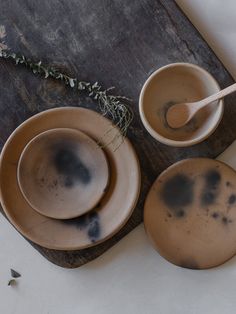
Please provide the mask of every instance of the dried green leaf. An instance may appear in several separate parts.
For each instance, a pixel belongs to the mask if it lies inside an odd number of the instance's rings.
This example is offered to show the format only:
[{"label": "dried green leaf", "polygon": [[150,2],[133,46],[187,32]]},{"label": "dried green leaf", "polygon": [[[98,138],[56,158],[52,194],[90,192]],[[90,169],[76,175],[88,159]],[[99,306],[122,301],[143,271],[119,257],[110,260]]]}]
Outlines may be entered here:
[{"label": "dried green leaf", "polygon": [[15,279],[11,279],[10,281],[9,279],[8,286],[15,286],[17,283]]},{"label": "dried green leaf", "polygon": [[12,269],[9,271],[11,271],[11,275],[13,278],[17,278],[21,277],[21,274],[16,271]]}]

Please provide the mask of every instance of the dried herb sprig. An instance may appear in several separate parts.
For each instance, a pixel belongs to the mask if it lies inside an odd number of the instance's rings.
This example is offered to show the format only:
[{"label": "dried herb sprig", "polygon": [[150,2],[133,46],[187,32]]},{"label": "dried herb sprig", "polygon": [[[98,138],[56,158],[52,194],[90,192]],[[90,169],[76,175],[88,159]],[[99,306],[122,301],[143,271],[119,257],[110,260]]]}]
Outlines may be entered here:
[{"label": "dried herb sprig", "polygon": [[[90,97],[98,102],[99,108],[102,114],[106,115],[112,119],[114,124],[120,129],[120,134],[116,134],[116,135],[111,141],[111,142],[115,141],[118,137],[124,138],[131,123],[133,119],[133,113],[131,109],[124,103],[127,101],[131,101],[127,98],[122,96],[116,96],[109,93],[114,88],[111,88],[104,90],[102,88],[97,82],[93,83],[83,81],[79,81],[79,79],[71,77],[61,72],[53,67],[48,67],[43,65],[41,61],[37,62],[33,62],[31,59],[27,58],[23,55],[18,54],[10,52],[7,50],[0,50],[0,57],[5,59],[9,59],[15,62],[16,65],[20,64],[30,69],[34,74],[38,74],[44,76],[44,78],[52,78],[58,80],[79,92],[84,92]],[[109,129],[107,133],[109,133]]]}]

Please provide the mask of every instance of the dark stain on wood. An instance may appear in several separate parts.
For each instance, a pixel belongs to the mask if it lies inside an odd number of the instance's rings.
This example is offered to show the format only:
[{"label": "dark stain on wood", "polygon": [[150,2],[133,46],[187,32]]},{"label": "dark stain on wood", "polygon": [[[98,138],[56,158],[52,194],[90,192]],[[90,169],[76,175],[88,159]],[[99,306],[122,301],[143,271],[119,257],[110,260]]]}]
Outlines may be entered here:
[{"label": "dark stain on wood", "polygon": [[[142,221],[144,200],[151,185],[158,174],[171,164],[184,158],[202,156],[215,157],[220,153],[235,139],[236,129],[235,119],[236,111],[234,96],[228,96],[225,100],[225,108],[224,117],[218,129],[204,142],[190,148],[176,148],[163,145],[154,140],[146,131],[140,121],[138,110],[138,99],[141,87],[149,75],[158,68],[172,62],[190,62],[202,66],[214,76],[222,88],[234,83],[232,78],[196,30],[172,0],[140,0],[127,1],[91,0],[69,1],[63,0],[45,1],[28,0],[20,1],[13,0],[1,2],[1,22],[6,28],[5,42],[12,50],[43,61],[51,65],[62,65],[72,75],[80,76],[80,80],[99,81],[106,87],[117,86],[116,93],[124,95],[134,100],[132,106],[135,117],[128,134],[137,152],[141,164],[142,178],[141,196],[132,216],[126,225],[112,238],[94,247],[77,251],[63,251],[49,250],[32,243],[35,248],[51,262],[64,267],[77,267],[99,256],[126,235]],[[10,134],[24,120],[38,112],[55,106],[81,106],[98,110],[97,104],[87,98],[79,97],[77,93],[61,86],[59,82],[46,81],[31,74],[28,70],[0,60],[0,148]]]}]

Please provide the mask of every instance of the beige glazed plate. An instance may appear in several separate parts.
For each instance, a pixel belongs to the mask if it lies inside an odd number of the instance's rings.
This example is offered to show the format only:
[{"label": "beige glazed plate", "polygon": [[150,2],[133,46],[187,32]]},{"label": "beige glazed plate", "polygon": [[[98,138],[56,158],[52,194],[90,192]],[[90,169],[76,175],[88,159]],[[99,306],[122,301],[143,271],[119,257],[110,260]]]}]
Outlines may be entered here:
[{"label": "beige glazed plate", "polygon": [[[113,143],[104,148],[110,168],[110,182],[106,193],[102,200],[94,210],[80,217],[67,220],[58,220],[46,217],[40,214],[31,207],[26,201],[21,192],[17,183],[17,165],[21,154],[25,146],[32,138],[45,131],[55,128],[67,128],[78,129],[97,141],[99,140],[103,141],[104,135],[112,126],[110,121],[93,111],[87,109],[70,107],[64,107],[45,111],[32,117],[26,121],[15,130],[9,138],[2,151],[0,165],[0,184],[1,200],[2,206],[8,218],[15,227],[27,238],[40,245],[51,249],[66,250],[74,250],[89,247],[99,243],[109,238],[121,229],[131,215],[138,199],[140,187],[140,171],[138,161],[135,153],[129,141],[126,138],[116,151]],[[106,135],[106,142],[113,138],[118,129],[114,129]]]},{"label": "beige glazed plate", "polygon": [[173,165],[161,174],[154,183],[149,193],[145,203],[144,217],[145,229],[153,244],[160,254],[172,263],[186,268],[199,269],[209,268],[222,264],[236,254],[236,172],[224,163],[215,160],[204,158],[195,158],[181,161]]},{"label": "beige glazed plate", "polygon": [[31,206],[40,213],[51,218],[62,219],[67,219],[79,216],[94,208],[105,193],[109,177],[109,171],[106,157],[103,151],[94,140],[78,130],[65,128],[59,128],[46,131],[36,136],[27,144],[22,153],[18,165],[18,182],[22,193]]}]

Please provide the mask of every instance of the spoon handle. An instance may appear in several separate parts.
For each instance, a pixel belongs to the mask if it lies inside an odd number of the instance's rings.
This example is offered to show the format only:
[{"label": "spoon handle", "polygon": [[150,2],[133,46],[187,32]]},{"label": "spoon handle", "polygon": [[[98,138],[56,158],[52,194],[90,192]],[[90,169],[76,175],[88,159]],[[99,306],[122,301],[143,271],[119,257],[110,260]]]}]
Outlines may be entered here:
[{"label": "spoon handle", "polygon": [[231,85],[224,89],[198,102],[198,108],[201,108],[207,105],[212,102],[222,98],[236,91],[236,83],[232,84],[234,85]]}]

